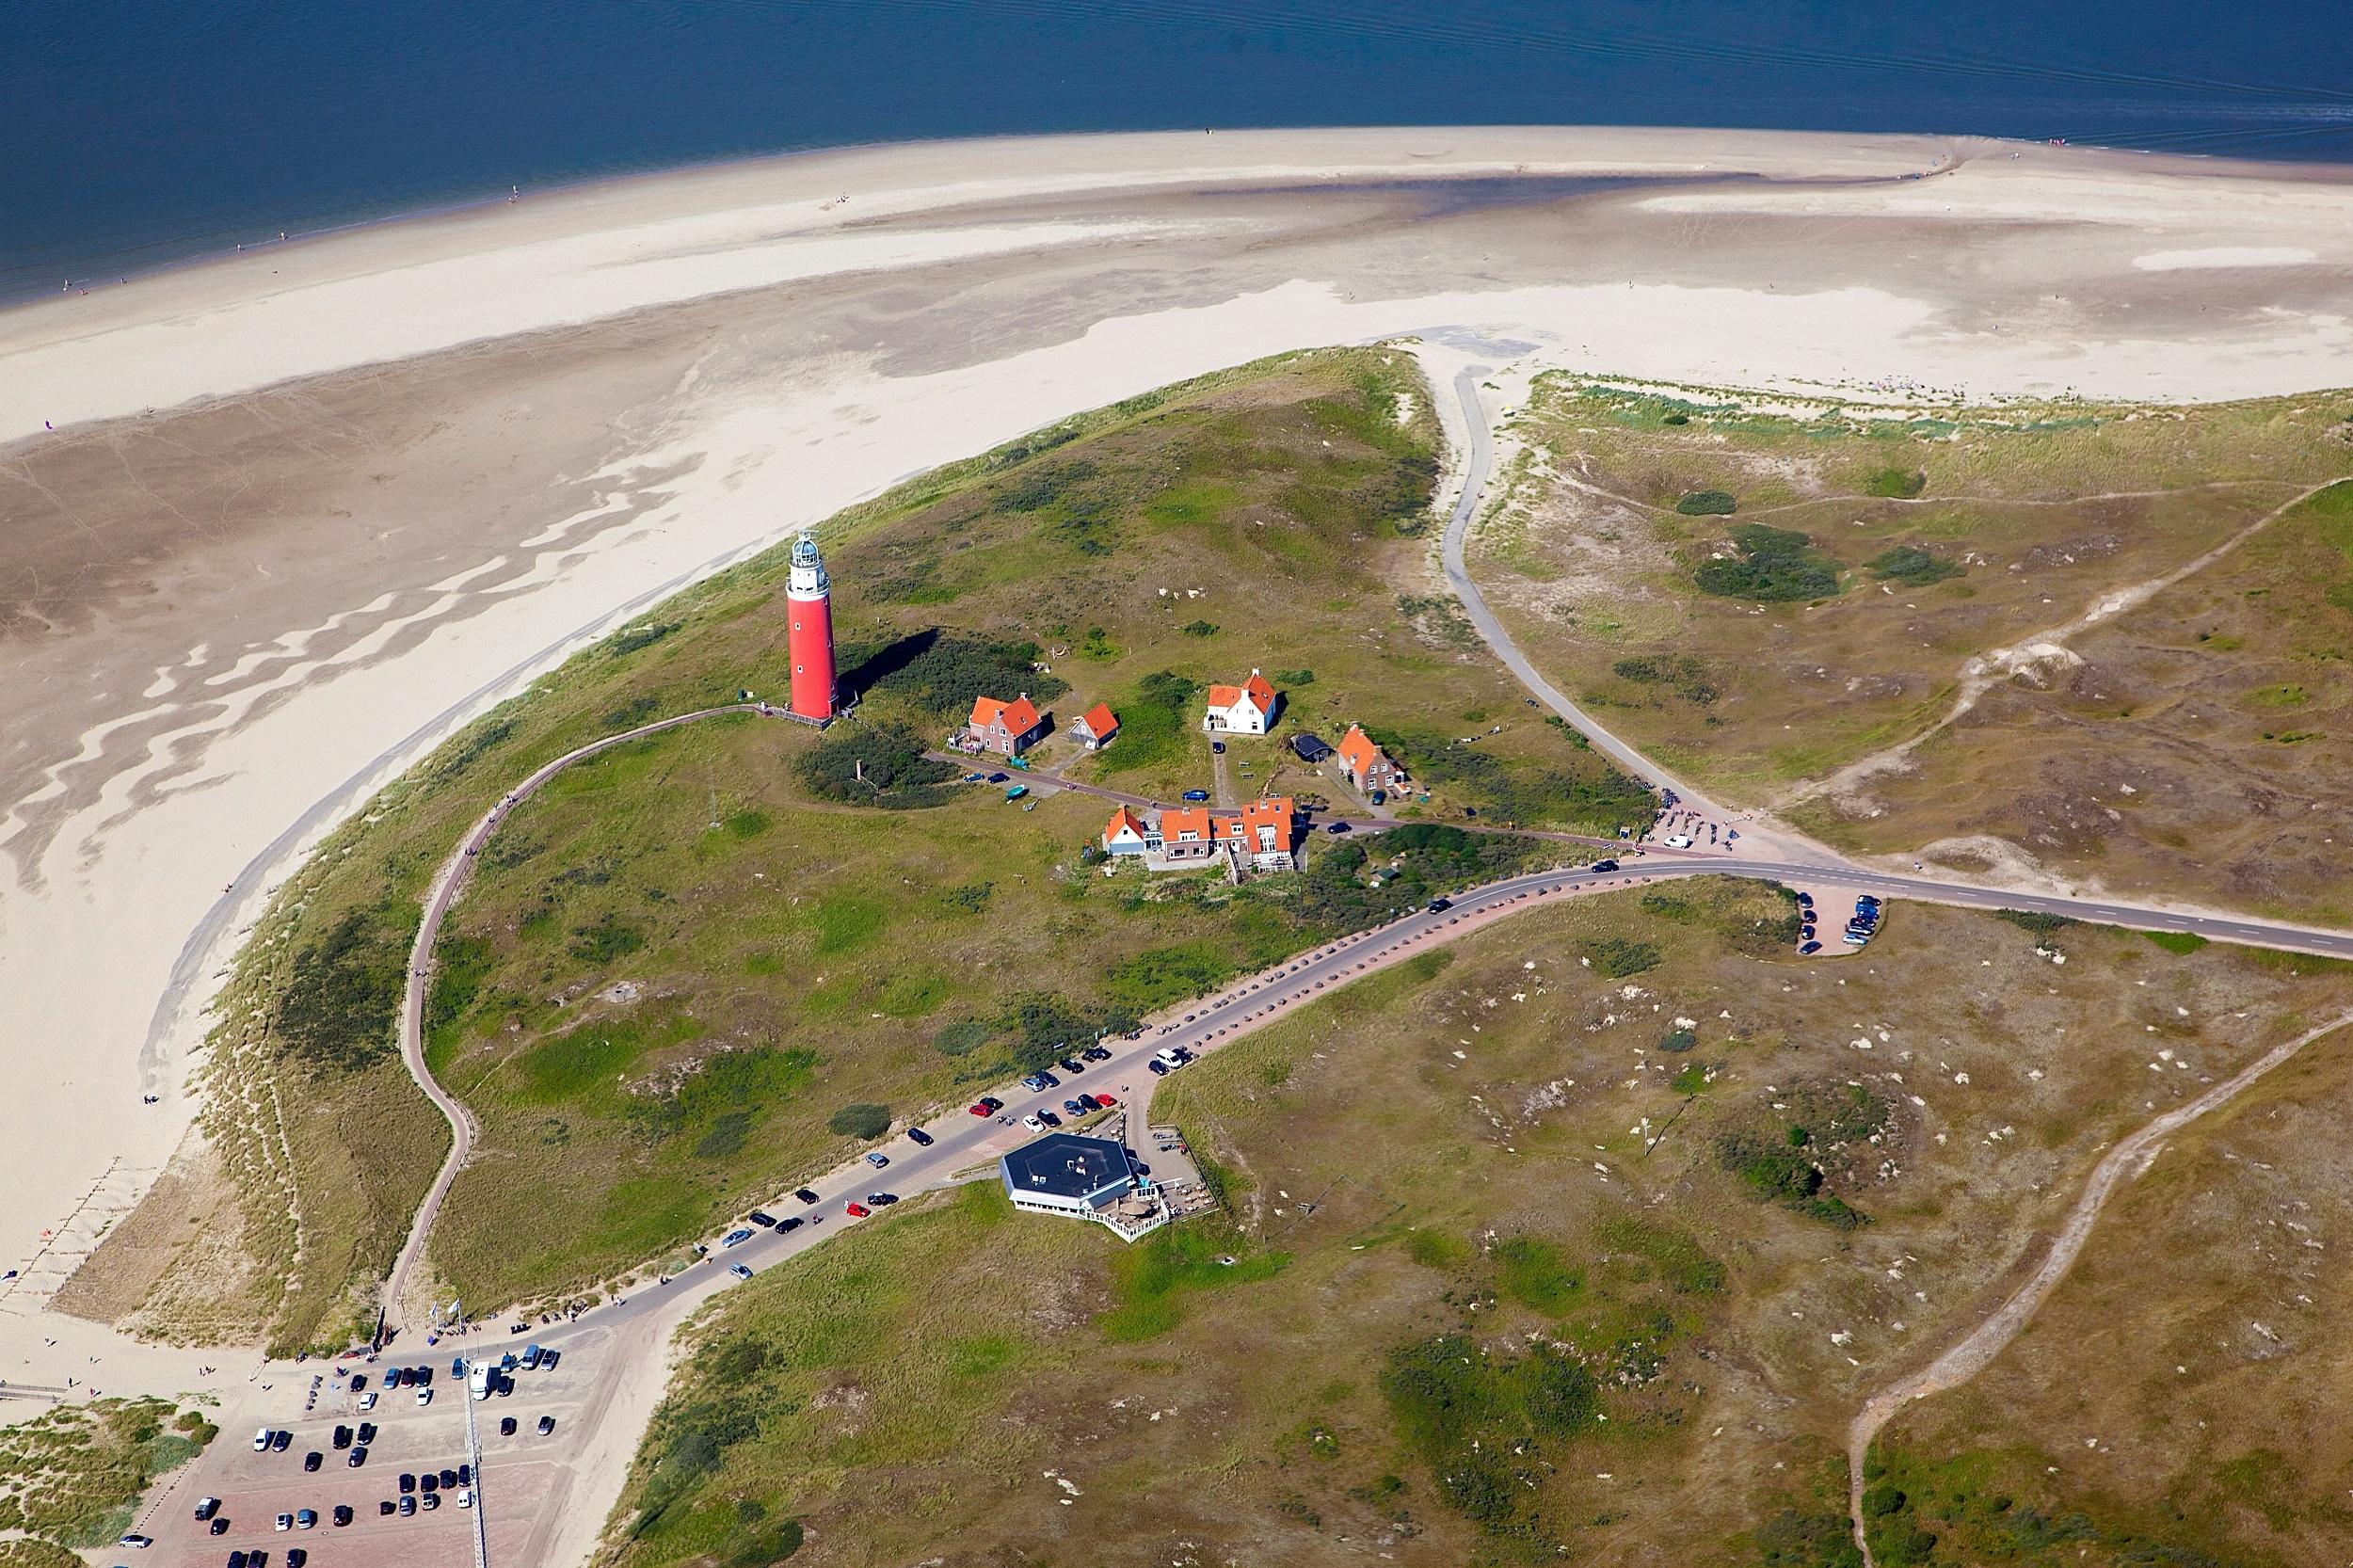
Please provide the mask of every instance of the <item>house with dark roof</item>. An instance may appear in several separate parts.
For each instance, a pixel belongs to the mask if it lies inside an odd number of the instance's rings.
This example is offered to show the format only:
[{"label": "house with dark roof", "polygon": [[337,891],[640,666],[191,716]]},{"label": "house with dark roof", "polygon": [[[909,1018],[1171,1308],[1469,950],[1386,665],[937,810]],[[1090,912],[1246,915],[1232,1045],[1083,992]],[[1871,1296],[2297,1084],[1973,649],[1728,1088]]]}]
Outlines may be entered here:
[{"label": "house with dark roof", "polygon": [[1314,733],[1301,732],[1291,737],[1289,744],[1299,760],[1311,765],[1318,763],[1333,754],[1333,747]]},{"label": "house with dark roof", "polygon": [[1118,1202],[1135,1188],[1138,1180],[1127,1150],[1117,1142],[1056,1131],[1048,1133],[1002,1156],[1000,1171],[1007,1195],[1016,1208],[1087,1217]]}]

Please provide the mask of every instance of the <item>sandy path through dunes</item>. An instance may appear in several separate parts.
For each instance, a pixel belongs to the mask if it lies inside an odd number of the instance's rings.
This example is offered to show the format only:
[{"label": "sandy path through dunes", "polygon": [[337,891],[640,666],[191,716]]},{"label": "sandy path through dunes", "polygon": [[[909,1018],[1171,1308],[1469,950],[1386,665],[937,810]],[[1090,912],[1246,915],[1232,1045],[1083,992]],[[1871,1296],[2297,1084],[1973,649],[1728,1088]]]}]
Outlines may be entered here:
[{"label": "sandy path through dunes", "polygon": [[[40,1301],[158,1172],[190,1124],[183,1085],[212,984],[271,884],[315,838],[451,728],[665,591],[913,473],[1090,407],[1274,351],[1460,328],[1523,345],[1519,373],[1547,365],[1809,389],[1871,383],[2182,398],[2251,394],[2341,382],[2353,329],[2353,191],[2343,176],[1905,138],[1497,128],[1079,138],[870,150],[603,184],[537,201],[334,236],[0,314],[0,1031],[28,1092],[0,1103],[0,1263],[42,1257],[11,1302]],[[2257,267],[2137,264],[2234,247],[2315,260]],[[1562,182],[1609,172],[1651,182],[1601,187]],[[1959,152],[1958,172],[1900,182]]]}]

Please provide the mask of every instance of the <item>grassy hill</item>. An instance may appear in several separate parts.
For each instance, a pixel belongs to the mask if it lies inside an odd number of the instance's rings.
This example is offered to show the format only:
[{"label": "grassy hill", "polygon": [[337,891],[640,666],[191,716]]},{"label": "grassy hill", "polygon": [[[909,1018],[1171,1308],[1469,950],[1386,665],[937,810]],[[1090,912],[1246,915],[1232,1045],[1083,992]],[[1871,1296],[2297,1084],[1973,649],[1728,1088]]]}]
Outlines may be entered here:
[{"label": "grassy hill", "polygon": [[[1959,870],[2038,860],[2057,873],[2328,921],[2353,919],[2325,840],[2349,806],[2345,661],[2353,656],[2353,483],[2298,499],[2353,472],[2353,403],[2343,393],[2199,408],[1994,407],[1920,415],[1557,378],[1541,383],[1514,429],[1529,445],[1509,499],[1472,541],[1475,570],[1529,655],[1633,742],[1738,801],[1786,808],[1808,831],[1860,851],[1928,855]],[[1849,780],[1839,771],[1931,733],[1966,696],[1974,708],[1887,773]],[[2244,541],[2161,592],[2154,585],[2233,540]]]},{"label": "grassy hill", "polygon": [[[1390,352],[1343,350],[1250,366],[1078,419],[922,480],[824,525],[845,680],[862,698],[856,716],[821,737],[781,722],[723,717],[600,754],[512,813],[444,930],[429,1024],[431,1062],[483,1123],[479,1158],[455,1190],[428,1256],[444,1287],[476,1303],[556,1298],[686,1242],[721,1216],[856,1147],[845,1106],[916,1114],[1020,1060],[1375,918],[1404,899],[1548,854],[1528,843],[1429,841],[1390,874],[1353,845],[1322,845],[1305,872],[1229,888],[1210,878],[1101,877],[1080,859],[1109,808],[1065,796],[1024,811],[920,759],[985,691],[1029,690],[1059,723],[1108,697],[1129,726],[1117,746],[1089,759],[1057,739],[1037,759],[1135,791],[1209,787],[1237,801],[1273,786],[1331,795],[1280,744],[1301,725],[1363,721],[1429,751],[1430,798],[1401,804],[1427,821],[1485,819],[1603,832],[1648,820],[1648,796],[1526,706],[1507,675],[1433,608],[1427,520],[1436,431],[1411,361]],[[237,966],[207,1066],[214,1203],[234,1202],[233,1223],[183,1229],[209,1189],[174,1189],[175,1211],[136,1215],[87,1267],[69,1299],[154,1334],[216,1337],[265,1329],[280,1347],[340,1344],[361,1320],[446,1144],[446,1129],[400,1068],[392,1030],[421,892],[467,824],[541,760],[633,724],[787,686],[781,551],[724,574],[653,611],[452,741],[337,832],[282,891]],[[1290,706],[1275,735],[1213,757],[1197,730],[1199,689],[1258,666],[1282,681]]]},{"label": "grassy hill", "polygon": [[[627,1568],[691,1562],[810,1562],[1514,1563],[1540,1560],[1825,1565],[1845,1562],[1843,1428],[1863,1396],[1980,1315],[2113,1138],[2293,1031],[2293,1016],[2353,999],[2353,973],[2307,974],[2244,952],[2168,952],[2137,936],[2082,926],[2038,933],[1987,916],[1906,907],[1865,959],[1809,967],[1756,936],[1779,902],[1753,884],[1691,884],[1540,908],[1350,987],[1160,1084],[1152,1117],[1185,1127],[1225,1193],[1225,1212],[1126,1247],[1098,1229],[1013,1212],[987,1184],[910,1208],[768,1272],[718,1302],[649,1436],[616,1525]],[[2055,1399],[2114,1365],[2047,1377]],[[2295,1508],[2323,1507],[2326,1471],[2315,1466]]]}]

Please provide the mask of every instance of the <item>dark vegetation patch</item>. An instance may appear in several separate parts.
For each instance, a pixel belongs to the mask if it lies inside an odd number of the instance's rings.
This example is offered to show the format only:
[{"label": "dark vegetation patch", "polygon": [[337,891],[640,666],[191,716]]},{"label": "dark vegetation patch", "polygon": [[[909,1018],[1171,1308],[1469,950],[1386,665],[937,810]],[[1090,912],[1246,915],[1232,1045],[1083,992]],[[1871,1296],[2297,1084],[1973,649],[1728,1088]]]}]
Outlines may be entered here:
[{"label": "dark vegetation patch", "polygon": [[2040,936],[2045,936],[2078,923],[2075,920],[2054,913],[2008,909],[1995,911],[1995,918]]},{"label": "dark vegetation patch", "polygon": [[1833,1179],[1852,1188],[1871,1179],[1867,1165],[1876,1162],[1893,1129],[1892,1106],[1883,1096],[1861,1085],[1821,1084],[1783,1093],[1784,1111],[1752,1125],[1721,1132],[1714,1142],[1718,1165],[1737,1176],[1753,1195],[1841,1229],[1857,1229],[1870,1221],[1832,1189]]},{"label": "dark vegetation patch", "polygon": [[1877,579],[1900,583],[1909,586],[1924,586],[1963,574],[1964,568],[1957,563],[1916,546],[1907,544],[1891,547],[1865,563],[1866,568]]},{"label": "dark vegetation patch", "polygon": [[1035,669],[1041,651],[1034,642],[987,640],[934,629],[881,645],[865,645],[843,650],[844,685],[862,693],[893,695],[936,718],[962,723],[981,696],[1009,700],[1025,692],[1040,708],[1071,690],[1064,680]]},{"label": "dark vegetation patch", "polygon": [[407,976],[406,952],[422,917],[418,909],[392,899],[347,912],[321,936],[301,948],[294,959],[289,985],[279,1000],[275,1021],[282,1050],[313,1071],[354,1072],[390,1058],[397,1048],[392,1036]]},{"label": "dark vegetation patch", "polygon": [[891,1115],[888,1106],[868,1102],[856,1102],[840,1107],[827,1120],[828,1130],[839,1136],[862,1140],[871,1140],[881,1137],[890,1127]]},{"label": "dark vegetation patch", "polygon": [[1624,827],[1636,833],[1647,828],[1656,815],[1656,798],[1614,766],[1583,773],[1516,766],[1476,745],[1463,745],[1433,731],[1368,724],[1368,734],[1423,784],[1447,787],[1478,799],[1480,809],[1505,824],[1525,826],[1561,826],[1607,836]]},{"label": "dark vegetation patch", "polygon": [[1489,1534],[1518,1539],[1539,1548],[1556,1536],[1544,1514],[1539,1488],[1549,1467],[1546,1456],[1594,1427],[1601,1413],[1598,1384],[1590,1370],[1565,1352],[1542,1343],[1518,1355],[1497,1355],[1464,1334],[1443,1334],[1391,1351],[1380,1373],[1380,1386],[1402,1436],[1431,1470],[1440,1495],[1449,1504]]},{"label": "dark vegetation patch", "polygon": [[1927,487],[1927,475],[1923,470],[1891,466],[1879,470],[1870,475],[1865,486],[1865,493],[1873,497],[1892,499],[1916,499],[1924,493]]},{"label": "dark vegetation patch", "polygon": [[1737,508],[1737,498],[1729,492],[1714,489],[1705,489],[1684,493],[1675,504],[1674,511],[1685,516],[1714,516],[1733,514]]},{"label": "dark vegetation patch", "polygon": [[924,758],[925,743],[912,730],[895,726],[841,728],[808,751],[798,764],[799,778],[811,793],[823,799],[893,809],[912,809],[942,805],[952,797],[945,786],[959,776],[953,764]]},{"label": "dark vegetation patch", "polygon": [[1638,684],[1666,687],[1686,700],[1704,706],[1714,703],[1721,695],[1717,687],[1705,679],[1704,665],[1696,658],[1654,655],[1622,658],[1612,664],[1612,673],[1619,678]]},{"label": "dark vegetation patch", "polygon": [[1373,924],[1439,895],[1523,870],[1536,859],[1540,847],[1531,840],[1491,834],[1475,834],[1444,824],[1409,824],[1372,838],[1321,841],[1312,856],[1292,906],[1301,921],[1317,937],[1339,935]]},{"label": "dark vegetation patch", "polygon": [[1734,526],[1730,536],[1738,556],[1714,558],[1703,563],[1695,574],[1696,585],[1706,594],[1769,602],[1781,602],[1833,598],[1840,589],[1837,565],[1815,548],[1812,536],[1801,532],[1752,523]]},{"label": "dark vegetation patch", "polygon": [[1587,945],[1583,957],[1594,971],[1608,978],[1624,978],[1643,972],[1657,966],[1661,960],[1660,950],[1653,944],[1613,935],[1593,940]]}]

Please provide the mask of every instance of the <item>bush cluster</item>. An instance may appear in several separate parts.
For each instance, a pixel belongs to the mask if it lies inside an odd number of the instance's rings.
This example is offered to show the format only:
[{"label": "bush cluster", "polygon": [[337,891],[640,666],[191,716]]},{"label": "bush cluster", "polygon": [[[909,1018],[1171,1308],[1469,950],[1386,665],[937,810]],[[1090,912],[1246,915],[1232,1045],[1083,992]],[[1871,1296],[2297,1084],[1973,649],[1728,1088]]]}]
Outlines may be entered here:
[{"label": "bush cluster", "polygon": [[1769,602],[1832,598],[1840,591],[1838,566],[1815,549],[1811,536],[1801,532],[1744,523],[1730,530],[1738,558],[1713,558],[1700,565],[1694,579],[1703,593]]}]

